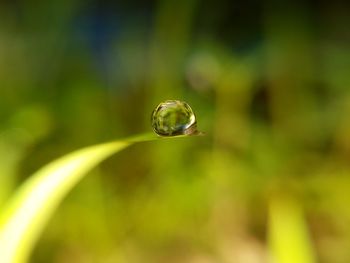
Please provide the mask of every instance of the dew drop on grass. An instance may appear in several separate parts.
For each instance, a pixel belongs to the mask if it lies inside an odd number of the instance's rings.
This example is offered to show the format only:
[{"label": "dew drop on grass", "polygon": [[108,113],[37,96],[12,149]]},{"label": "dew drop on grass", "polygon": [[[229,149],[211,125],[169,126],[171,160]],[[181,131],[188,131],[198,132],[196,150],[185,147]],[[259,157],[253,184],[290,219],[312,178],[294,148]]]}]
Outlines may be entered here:
[{"label": "dew drop on grass", "polygon": [[151,120],[153,129],[158,135],[163,136],[189,135],[200,134],[197,130],[197,126],[196,119],[195,115],[190,106],[185,102],[177,100],[166,100],[158,105],[153,111]]}]

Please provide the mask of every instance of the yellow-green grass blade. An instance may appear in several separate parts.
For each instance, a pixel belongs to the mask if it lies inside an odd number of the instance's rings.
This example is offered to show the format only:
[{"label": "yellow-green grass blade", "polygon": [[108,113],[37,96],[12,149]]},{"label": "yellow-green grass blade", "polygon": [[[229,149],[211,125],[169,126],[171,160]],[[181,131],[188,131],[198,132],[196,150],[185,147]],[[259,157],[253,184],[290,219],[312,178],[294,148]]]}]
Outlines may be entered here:
[{"label": "yellow-green grass blade", "polygon": [[17,191],[9,202],[7,207],[2,213],[0,219],[0,259],[1,263],[19,263],[26,262],[35,244],[48,221],[62,200],[77,183],[83,178],[86,173],[106,158],[137,142],[156,140],[158,136],[151,134],[145,134],[135,137],[92,146],[75,151],[60,158],[48,164],[32,175]]},{"label": "yellow-green grass blade", "polygon": [[270,263],[315,263],[316,261],[310,238],[309,233],[300,204],[294,200],[280,196],[278,196],[270,201],[269,216],[269,238],[271,257]]}]

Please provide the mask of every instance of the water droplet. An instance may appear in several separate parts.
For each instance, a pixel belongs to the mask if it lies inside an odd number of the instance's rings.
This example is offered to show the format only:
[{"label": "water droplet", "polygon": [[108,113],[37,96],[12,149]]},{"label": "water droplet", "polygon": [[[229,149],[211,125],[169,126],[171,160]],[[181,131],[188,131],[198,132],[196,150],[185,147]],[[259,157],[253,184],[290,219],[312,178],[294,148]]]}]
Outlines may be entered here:
[{"label": "water droplet", "polygon": [[188,135],[193,134],[198,134],[195,115],[192,110],[190,106],[185,102],[177,100],[168,100],[159,104],[155,109],[152,114],[152,126],[154,130],[158,135],[163,136]]}]

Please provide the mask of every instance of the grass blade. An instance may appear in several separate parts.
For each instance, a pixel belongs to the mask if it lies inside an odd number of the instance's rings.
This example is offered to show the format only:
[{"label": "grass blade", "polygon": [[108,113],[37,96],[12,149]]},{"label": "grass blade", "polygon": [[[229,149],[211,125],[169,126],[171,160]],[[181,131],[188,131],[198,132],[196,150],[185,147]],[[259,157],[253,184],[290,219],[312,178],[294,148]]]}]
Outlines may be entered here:
[{"label": "grass blade", "polygon": [[145,134],[138,136],[123,140],[106,143],[88,147],[75,151],[60,158],[46,165],[30,177],[17,191],[0,218],[0,258],[2,263],[21,263],[27,261],[30,253],[48,221],[62,200],[77,183],[83,178],[86,173],[106,158],[137,142],[155,140],[160,138],[153,134]]},{"label": "grass blade", "polygon": [[308,229],[300,205],[294,200],[280,196],[279,196],[271,200],[269,212],[269,240],[272,257],[271,262],[276,263],[315,263],[316,261],[310,238]]}]

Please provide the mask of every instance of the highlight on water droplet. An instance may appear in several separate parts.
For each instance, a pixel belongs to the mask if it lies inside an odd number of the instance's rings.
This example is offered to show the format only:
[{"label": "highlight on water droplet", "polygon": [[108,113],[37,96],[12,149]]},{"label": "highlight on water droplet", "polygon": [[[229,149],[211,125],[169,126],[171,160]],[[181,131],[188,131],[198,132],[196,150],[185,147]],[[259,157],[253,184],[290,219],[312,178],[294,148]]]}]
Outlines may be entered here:
[{"label": "highlight on water droplet", "polygon": [[166,100],[158,105],[153,111],[151,120],[153,129],[158,135],[163,136],[189,135],[200,134],[197,130],[197,126],[195,114],[191,108],[186,102],[178,100]]}]

